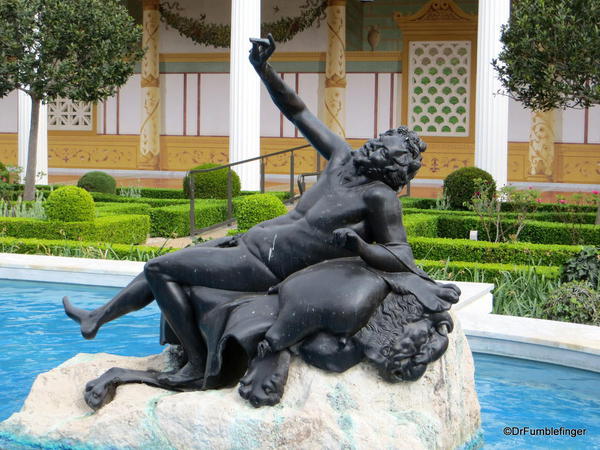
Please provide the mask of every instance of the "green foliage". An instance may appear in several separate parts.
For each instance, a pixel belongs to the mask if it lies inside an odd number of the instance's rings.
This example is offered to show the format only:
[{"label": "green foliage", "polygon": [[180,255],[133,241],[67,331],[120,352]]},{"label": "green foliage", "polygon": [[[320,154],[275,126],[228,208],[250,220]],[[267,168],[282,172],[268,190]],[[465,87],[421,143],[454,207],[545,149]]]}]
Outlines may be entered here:
[{"label": "green foliage", "polygon": [[145,203],[96,203],[96,217],[102,217],[114,215],[122,215],[133,214],[150,215],[151,206]]},{"label": "green foliage", "polygon": [[[193,174],[194,184],[194,194],[195,198],[206,198],[223,199],[227,198],[227,181],[229,168],[222,169],[204,173],[197,173]],[[231,185],[233,198],[239,195],[241,186],[239,176],[232,170],[232,180]],[[219,164],[207,163],[193,168],[192,170],[199,170],[215,168],[220,166]],[[183,189],[186,198],[189,198],[189,176],[185,176],[183,182]]]},{"label": "green foliage", "polygon": [[[530,189],[531,190],[520,191],[513,187],[505,186],[490,196],[489,193],[489,181],[482,179],[475,179],[476,192],[471,201],[467,206],[471,210],[479,217],[482,227],[485,231],[488,240],[493,242],[516,241],[525,224],[525,220],[533,213],[537,210],[537,201],[541,192]],[[504,213],[501,212],[501,206],[504,201],[509,201],[514,205],[513,214],[515,221],[503,221]]]},{"label": "green foliage", "polygon": [[150,229],[149,217],[142,215],[128,215],[124,216],[115,216],[101,217],[91,221],[70,222],[48,221],[24,218],[0,218],[0,232],[5,236],[24,238],[59,239],[98,241],[127,244],[144,242]]},{"label": "green foliage", "polygon": [[7,184],[10,182],[10,175],[9,171],[6,167],[1,161],[0,163],[0,183]]},{"label": "green foliage", "polygon": [[[151,236],[174,237],[189,236],[190,232],[190,210],[189,205],[174,205],[176,206],[161,207],[150,209],[151,228],[150,232]],[[208,200],[195,201],[195,222],[197,228],[204,228],[225,221],[226,217],[226,203],[222,201]]]},{"label": "green foliage", "polygon": [[424,260],[416,260],[415,262],[427,272],[431,274],[434,278],[455,281],[472,281],[493,283],[498,285],[502,278],[504,272],[516,273],[527,272],[533,270],[537,275],[542,275],[547,279],[557,280],[559,276],[560,268],[549,266],[534,266],[511,264],[494,264],[471,262],[438,261]]},{"label": "green foliage", "polygon": [[152,208],[186,204],[189,204],[189,200],[183,199],[152,198],[147,198],[143,197],[139,198],[129,198],[118,195],[114,195],[92,192],[91,194],[95,201],[98,202],[125,203],[145,203],[151,206]]},{"label": "green foliage", "polygon": [[587,281],[594,287],[598,287],[600,283],[600,252],[598,248],[590,247],[584,247],[581,251],[566,262],[562,268],[561,275],[561,281],[565,282],[578,281]]},{"label": "green foliage", "polygon": [[77,186],[84,189],[89,192],[99,192],[109,194],[115,194],[116,190],[116,180],[110,175],[102,171],[90,171],[83,175],[78,181]]},{"label": "green foliage", "polygon": [[[117,189],[117,194],[125,197],[136,198],[144,198],[167,199],[183,199],[187,198],[184,193],[181,189],[153,188],[143,187],[121,187]],[[139,192],[139,196],[135,197],[132,195],[125,195],[125,192],[133,190],[132,189]]]},{"label": "green foliage", "polygon": [[141,192],[141,188],[138,186],[130,186],[126,187],[118,188],[117,195],[122,196],[128,198],[140,198],[142,197]]},{"label": "green foliage", "polygon": [[255,194],[238,198],[234,204],[234,214],[237,220],[238,230],[243,232],[251,228],[257,224],[274,218],[287,213],[287,209],[281,200],[272,194]]},{"label": "green foliage", "polygon": [[[580,225],[579,240],[574,243],[570,228],[568,224],[533,221],[527,221],[522,230],[519,237],[519,241],[546,244],[600,245],[600,227],[586,224]],[[469,230],[478,230],[480,239],[485,239],[485,231],[479,219],[475,217],[444,214],[438,216],[438,236],[446,238],[464,239],[469,236]],[[512,226],[517,222],[513,219],[504,219],[503,222],[506,227]]]},{"label": "green foliage", "polygon": [[483,241],[475,241],[464,239],[451,239],[424,237],[417,237],[409,233],[409,241],[415,258],[431,260],[445,260],[486,263],[496,263],[526,265],[561,266],[580,252],[583,247],[577,246],[522,243],[494,243]]},{"label": "green foliage", "polygon": [[543,312],[542,317],[551,320],[579,323],[600,326],[600,293],[592,288],[589,283],[580,281],[573,281],[560,285],[558,289],[548,296],[547,300],[543,306]]},{"label": "green foliage", "polygon": [[502,27],[501,38],[504,47],[497,59],[492,63],[505,90],[514,98],[528,108],[535,110],[548,110],[567,107],[590,107],[600,102],[600,30],[598,26],[600,22],[600,2],[596,0],[519,0],[511,4],[511,14],[508,24]]},{"label": "green foliage", "polygon": [[177,250],[172,248],[154,247],[139,245],[134,245],[103,243],[84,241],[77,241],[19,238],[8,237],[0,237],[0,253],[33,254],[37,254],[53,256],[78,257],[101,259],[122,260],[141,261],[145,262],[153,258]]},{"label": "green foliage", "polygon": [[403,224],[408,236],[432,237],[431,238],[437,237],[437,218],[435,215],[419,214],[412,214],[404,217]]},{"label": "green foliage", "polygon": [[123,85],[133,73],[135,62],[141,58],[143,52],[140,46],[142,27],[136,26],[124,7],[116,0],[3,0],[0,5],[0,98],[17,88],[25,91],[37,100],[50,101],[60,97],[89,102],[106,98],[114,94],[119,86]]},{"label": "green foliage", "polygon": [[0,198],[0,217],[21,217],[41,219],[45,219],[47,218],[44,206],[44,194],[40,191],[36,191],[35,201],[29,202],[24,202],[20,196],[13,202]]},{"label": "green foliage", "polygon": [[[468,208],[464,205],[470,204],[473,197],[479,192],[479,195],[484,196],[491,200],[496,190],[495,183],[492,176],[484,170],[474,167],[465,167],[456,170],[447,176],[443,184],[443,194],[447,199],[451,208],[458,210]],[[476,180],[482,179],[486,184],[485,192],[481,192]]]},{"label": "green foliage", "polygon": [[94,201],[91,195],[83,189],[75,186],[64,186],[52,192],[48,197],[44,205],[48,219],[54,221],[72,222],[93,220],[95,216]]},{"label": "green foliage", "polygon": [[495,280],[496,287],[493,292],[494,296],[494,304],[493,313],[526,317],[542,318],[543,314],[542,310],[545,302],[549,294],[555,290],[558,282],[557,278],[558,270],[555,270],[552,274],[542,271],[537,267],[530,267],[525,270],[508,272],[502,272],[500,277]]}]

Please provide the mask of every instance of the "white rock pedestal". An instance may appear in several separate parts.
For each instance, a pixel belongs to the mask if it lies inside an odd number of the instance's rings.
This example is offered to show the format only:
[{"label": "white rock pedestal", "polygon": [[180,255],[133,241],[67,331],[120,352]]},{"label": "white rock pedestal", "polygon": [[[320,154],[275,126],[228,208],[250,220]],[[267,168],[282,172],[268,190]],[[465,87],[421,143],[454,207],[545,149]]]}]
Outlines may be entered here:
[{"label": "white rock pedestal", "polygon": [[327,373],[307,365],[297,358],[293,361],[282,402],[278,406],[255,409],[237,394],[237,388],[200,392],[175,393],[143,385],[120,386],[113,401],[95,413],[85,404],[82,394],[85,384],[113,366],[141,369],[150,368],[162,370],[168,362],[165,354],[142,358],[123,357],[104,354],[80,354],[56,368],[38,376],[22,409],[0,424],[0,436],[9,437],[16,443],[29,443],[51,448],[170,449],[247,449],[263,448],[326,449],[352,448],[361,449],[444,449],[475,446],[480,434],[479,405],[474,387],[472,355],[459,323],[455,325],[448,350],[442,359],[431,365],[424,376],[416,382],[390,384],[380,379],[375,371],[366,364],[358,365],[342,374]]}]

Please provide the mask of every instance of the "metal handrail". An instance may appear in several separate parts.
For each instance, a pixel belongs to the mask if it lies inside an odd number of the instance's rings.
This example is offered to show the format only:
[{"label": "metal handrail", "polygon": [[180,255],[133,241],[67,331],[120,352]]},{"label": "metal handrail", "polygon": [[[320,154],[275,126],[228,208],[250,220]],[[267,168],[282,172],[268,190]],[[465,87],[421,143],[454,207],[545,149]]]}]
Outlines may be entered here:
[{"label": "metal handrail", "polygon": [[[214,229],[222,226],[231,224],[234,220],[233,216],[232,193],[232,167],[238,165],[255,161],[260,161],[260,192],[265,193],[265,165],[264,160],[270,157],[290,153],[290,199],[287,201],[293,201],[294,193],[294,167],[295,161],[294,152],[298,150],[310,147],[310,143],[304,145],[295,147],[235,162],[212,168],[191,170],[186,172],[186,177],[188,177],[188,183],[190,203],[190,236],[193,238],[196,234]],[[195,204],[195,186],[193,174],[202,173],[225,169],[229,169],[227,179],[227,217],[225,221],[205,228],[196,229]],[[320,157],[317,155],[317,170],[320,170]]]}]

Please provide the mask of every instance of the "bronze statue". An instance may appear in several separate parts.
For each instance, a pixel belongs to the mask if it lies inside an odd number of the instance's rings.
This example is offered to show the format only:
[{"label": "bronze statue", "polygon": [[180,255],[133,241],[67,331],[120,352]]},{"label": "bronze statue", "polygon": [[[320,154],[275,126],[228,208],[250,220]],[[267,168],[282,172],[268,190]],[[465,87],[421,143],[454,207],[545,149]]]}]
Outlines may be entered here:
[{"label": "bronze statue", "polygon": [[[275,403],[280,399],[292,349],[313,365],[330,370],[344,370],[366,357],[380,366],[386,379],[416,379],[424,372],[425,364],[441,356],[447,344],[446,330],[453,326],[446,312],[458,299],[459,289],[452,285],[439,285],[415,264],[406,238],[397,191],[413,178],[420,166],[425,143],[405,127],[390,130],[355,151],[314,116],[267,62],[276,47],[270,34],[268,39],[251,39],[250,60],[278,108],[329,162],[317,183],[302,196],[294,210],[285,215],[259,224],[241,236],[225,238],[158,257],[148,262],[143,272],[107,304],[91,312],[74,307],[65,297],[64,304],[67,315],[80,323],[83,336],[92,339],[102,324],[145,306],[155,298],[166,321],[165,341],[182,344],[187,359],[183,367],[172,373],[155,373],[114,369],[89,384],[85,397],[90,406],[98,407],[111,399],[117,384],[125,382],[143,382],[175,390],[212,388],[237,382],[242,375],[240,393],[256,406]],[[412,306],[399,315],[397,334],[405,337],[405,344],[392,342],[394,353],[405,352],[401,369],[387,363],[375,344],[378,326],[370,322],[381,315],[377,312],[393,303],[402,310],[404,302]],[[246,317],[244,312],[249,304],[263,313],[260,317]],[[270,393],[265,393],[262,384],[268,378],[273,387]],[[390,303],[389,297],[403,300]]]}]

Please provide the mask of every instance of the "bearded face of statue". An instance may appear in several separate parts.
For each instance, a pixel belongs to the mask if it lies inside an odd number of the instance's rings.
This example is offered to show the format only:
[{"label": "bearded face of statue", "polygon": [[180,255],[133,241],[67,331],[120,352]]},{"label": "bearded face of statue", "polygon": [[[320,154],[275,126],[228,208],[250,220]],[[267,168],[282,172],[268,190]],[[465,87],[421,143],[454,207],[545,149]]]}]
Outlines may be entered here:
[{"label": "bearded face of statue", "polygon": [[408,131],[404,126],[396,130],[391,130],[383,134],[378,138],[370,140],[361,148],[353,152],[353,162],[359,175],[364,175],[372,179],[384,182],[394,190],[398,190],[407,184],[421,166],[421,153],[427,146],[412,132]]}]

